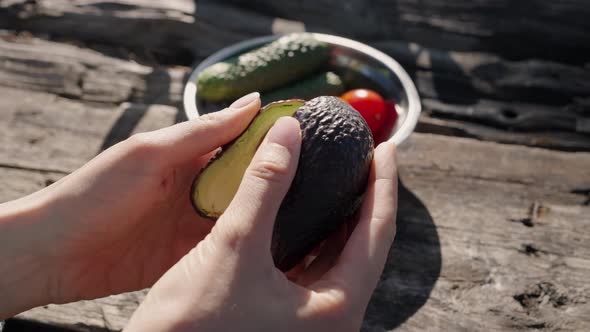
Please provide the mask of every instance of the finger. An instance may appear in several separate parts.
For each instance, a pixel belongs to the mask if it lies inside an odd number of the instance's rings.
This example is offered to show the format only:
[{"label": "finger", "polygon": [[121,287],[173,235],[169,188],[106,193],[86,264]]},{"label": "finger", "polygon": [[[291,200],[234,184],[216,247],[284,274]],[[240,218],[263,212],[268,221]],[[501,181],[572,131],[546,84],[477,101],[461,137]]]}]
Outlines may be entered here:
[{"label": "finger", "polygon": [[135,135],[140,145],[158,148],[167,163],[177,164],[191,162],[197,157],[231,141],[244,131],[260,108],[260,93],[254,92],[239,99],[227,108],[218,112],[209,113],[192,120],[184,122],[163,129]]},{"label": "finger", "polygon": [[269,253],[275,218],[281,203],[289,188],[297,167],[301,141],[299,122],[291,117],[283,117],[276,122],[259,148],[246,171],[236,194],[229,206],[217,222],[215,229],[222,229],[230,242],[241,241],[251,237],[259,248]]},{"label": "finger", "polygon": [[182,183],[192,183],[195,177],[195,174],[200,170],[204,168],[219,151],[221,149],[216,149],[202,155],[197,156],[191,160],[185,163],[180,167],[181,173],[185,175],[185,176]]},{"label": "finger", "polygon": [[397,170],[395,156],[395,145],[386,142],[380,145],[376,150],[372,169],[372,173],[365,199],[360,214],[359,222],[351,235],[336,265],[327,273],[325,278],[317,286],[321,288],[329,287],[346,287],[345,291],[363,297],[359,300],[368,300],[381,274],[391,246],[395,236],[395,222],[397,207]]},{"label": "finger", "polygon": [[324,242],[318,255],[317,256],[304,271],[300,272],[295,281],[298,284],[305,287],[320,279],[334,265],[346,243],[347,237],[348,237],[347,224],[345,223]]}]

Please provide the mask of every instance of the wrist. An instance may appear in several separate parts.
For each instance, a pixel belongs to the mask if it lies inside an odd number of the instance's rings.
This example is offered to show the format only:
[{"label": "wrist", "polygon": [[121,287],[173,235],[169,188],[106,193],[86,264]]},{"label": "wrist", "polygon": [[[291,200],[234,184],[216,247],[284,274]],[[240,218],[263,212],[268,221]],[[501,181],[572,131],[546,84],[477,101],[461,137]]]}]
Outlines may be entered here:
[{"label": "wrist", "polygon": [[0,300],[0,319],[9,317],[23,311],[52,302],[51,289],[51,248],[47,247],[52,222],[49,217],[50,207],[49,201],[45,199],[47,195],[39,192],[32,195],[10,202],[0,204]]}]

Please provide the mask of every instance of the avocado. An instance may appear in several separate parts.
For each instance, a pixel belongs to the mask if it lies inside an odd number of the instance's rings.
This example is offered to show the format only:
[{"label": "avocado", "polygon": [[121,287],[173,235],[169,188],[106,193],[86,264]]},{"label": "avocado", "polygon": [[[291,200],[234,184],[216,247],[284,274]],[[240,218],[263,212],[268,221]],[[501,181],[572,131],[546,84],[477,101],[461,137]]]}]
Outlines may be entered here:
[{"label": "avocado", "polygon": [[360,114],[349,105],[336,97],[322,96],[306,102],[295,100],[272,103],[263,108],[248,127],[237,139],[225,146],[220,151],[195,179],[191,193],[191,201],[199,214],[212,219],[218,218],[227,207],[236,193],[244,173],[263,138],[277,119],[283,116],[293,116],[300,122],[302,138],[301,152],[295,176],[278,212],[273,232],[271,251],[275,266],[284,272],[290,269],[357,211],[364,194],[372,160],[374,144],[370,129]]},{"label": "avocado", "polygon": [[308,33],[286,35],[266,45],[256,49],[217,63],[204,69],[197,77],[197,87],[199,96],[208,102],[217,102],[234,99],[246,94],[253,90],[263,92],[302,78],[314,72],[322,65],[328,61],[330,50],[327,43],[321,42]]},{"label": "avocado", "polygon": [[345,91],[345,87],[340,77],[336,74],[332,72],[323,72],[298,81],[261,94],[263,104],[278,100],[282,100],[295,98],[308,100],[318,96],[337,96],[343,94]]},{"label": "avocado", "polygon": [[194,183],[192,193],[192,202],[197,211],[201,216],[214,219],[218,218],[226,209],[237,191],[245,171],[264,137],[276,120],[283,116],[292,116],[298,108],[303,105],[305,101],[294,100],[274,103],[262,109],[242,134],[235,140],[221,149],[217,154],[202,171],[200,175]]}]

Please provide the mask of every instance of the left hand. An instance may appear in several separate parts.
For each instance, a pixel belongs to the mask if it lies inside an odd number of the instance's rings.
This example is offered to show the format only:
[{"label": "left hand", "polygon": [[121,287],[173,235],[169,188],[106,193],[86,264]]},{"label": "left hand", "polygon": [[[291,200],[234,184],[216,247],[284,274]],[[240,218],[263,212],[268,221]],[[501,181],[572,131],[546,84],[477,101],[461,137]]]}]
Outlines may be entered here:
[{"label": "left hand", "polygon": [[[16,263],[20,267],[4,266],[0,269],[0,278],[5,270],[27,270],[22,277],[14,277],[14,283],[21,282],[25,275],[39,274],[34,287],[23,287],[17,296],[9,290],[18,286],[0,279],[0,294],[4,298],[0,306],[0,318],[46,303],[62,303],[105,296],[148,287],[210,232],[213,222],[200,218],[193,209],[189,200],[192,181],[217,148],[231,141],[243,131],[260,108],[260,100],[257,94],[251,94],[236,102],[228,109],[153,132],[138,134],[106,150],[80,169],[41,191],[19,200],[0,205],[0,261]],[[39,266],[39,271],[33,271],[32,266]],[[40,295],[27,294],[34,291]]]}]

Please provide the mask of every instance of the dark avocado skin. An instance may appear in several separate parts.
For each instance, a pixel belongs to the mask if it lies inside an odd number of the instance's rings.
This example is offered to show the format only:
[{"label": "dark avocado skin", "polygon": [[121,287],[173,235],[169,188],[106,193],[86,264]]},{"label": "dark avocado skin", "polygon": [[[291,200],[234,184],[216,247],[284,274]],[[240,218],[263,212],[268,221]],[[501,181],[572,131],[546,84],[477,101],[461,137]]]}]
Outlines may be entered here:
[{"label": "dark avocado skin", "polygon": [[[283,271],[287,271],[293,267],[356,212],[365,191],[373,155],[374,144],[371,132],[361,115],[348,104],[336,97],[323,96],[312,99],[299,108],[293,115],[300,122],[302,142],[298,166],[295,176],[278,212],[274,228],[271,249],[273,259],[276,267]],[[192,197],[197,182],[203,171],[194,180],[191,192],[191,202],[196,211],[203,217],[215,220],[216,218],[198,208]],[[222,156],[234,142],[231,142],[222,148],[220,152],[209,162],[208,167]],[[270,110],[272,105],[284,103],[280,102],[265,106],[261,111]],[[303,102],[300,100],[291,100],[286,102]]]},{"label": "dark avocado skin", "polygon": [[297,171],[291,186],[278,212],[272,239],[272,253],[275,265],[282,271],[287,271],[296,265],[320,243],[356,212],[365,191],[373,157],[374,145],[372,134],[362,116],[347,103],[335,97],[323,96],[309,101],[295,112],[294,117],[300,122],[302,137],[301,152]]}]

